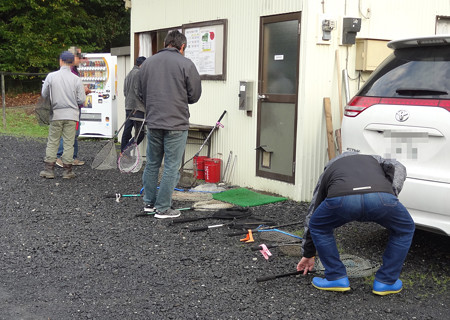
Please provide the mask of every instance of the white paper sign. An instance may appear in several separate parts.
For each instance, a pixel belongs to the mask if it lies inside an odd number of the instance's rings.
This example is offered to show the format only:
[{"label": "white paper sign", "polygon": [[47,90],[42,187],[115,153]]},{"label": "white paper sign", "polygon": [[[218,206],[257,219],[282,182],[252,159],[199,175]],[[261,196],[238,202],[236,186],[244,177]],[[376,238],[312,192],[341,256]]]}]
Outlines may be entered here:
[{"label": "white paper sign", "polygon": [[186,31],[187,45],[185,52],[185,56],[193,61],[196,66],[198,71],[201,75],[206,74],[215,75],[215,33],[216,31],[214,27],[210,27],[208,28],[193,28]]}]

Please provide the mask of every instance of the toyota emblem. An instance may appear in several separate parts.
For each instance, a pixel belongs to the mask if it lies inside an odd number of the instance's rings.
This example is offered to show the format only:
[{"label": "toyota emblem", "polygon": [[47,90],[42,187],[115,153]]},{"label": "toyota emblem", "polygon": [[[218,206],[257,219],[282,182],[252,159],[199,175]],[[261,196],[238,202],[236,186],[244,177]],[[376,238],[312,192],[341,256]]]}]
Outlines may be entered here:
[{"label": "toyota emblem", "polygon": [[400,122],[404,122],[404,121],[408,120],[409,116],[409,112],[405,110],[399,110],[396,114],[395,116],[396,120]]}]

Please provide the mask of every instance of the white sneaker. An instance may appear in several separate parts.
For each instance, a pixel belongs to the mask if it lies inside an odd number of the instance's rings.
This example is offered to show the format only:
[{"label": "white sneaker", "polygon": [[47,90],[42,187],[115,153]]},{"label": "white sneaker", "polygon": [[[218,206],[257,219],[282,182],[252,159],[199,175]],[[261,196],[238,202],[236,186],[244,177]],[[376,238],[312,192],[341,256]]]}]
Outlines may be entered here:
[{"label": "white sneaker", "polygon": [[156,210],[155,218],[163,219],[172,218],[176,218],[180,216],[181,214],[181,212],[180,211],[175,209],[170,208],[162,212]]},{"label": "white sneaker", "polygon": [[153,207],[155,206],[151,204],[147,204],[146,206],[145,204],[144,211],[146,213],[154,213],[156,212],[156,208]]}]

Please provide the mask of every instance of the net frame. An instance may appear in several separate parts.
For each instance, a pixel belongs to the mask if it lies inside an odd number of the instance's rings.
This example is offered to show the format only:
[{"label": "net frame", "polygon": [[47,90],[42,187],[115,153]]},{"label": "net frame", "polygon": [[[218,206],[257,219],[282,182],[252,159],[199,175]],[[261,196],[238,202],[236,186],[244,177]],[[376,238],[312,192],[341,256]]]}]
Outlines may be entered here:
[{"label": "net frame", "polygon": [[301,257],[301,237],[291,234],[287,232],[276,229],[270,229],[268,230],[261,230],[258,234],[261,240],[273,242],[282,253],[288,256],[297,257]]},{"label": "net frame", "polygon": [[[381,264],[353,255],[349,254],[340,254],[340,259],[344,265],[346,269],[348,278],[352,278],[367,277],[372,275],[380,268]],[[319,258],[317,258],[314,269],[320,272],[324,272],[325,269]]]},{"label": "net frame", "polygon": [[114,139],[112,139],[108,142],[107,142],[97,154],[91,164],[91,169],[104,170],[113,169],[117,168],[117,152],[115,144]]},{"label": "net frame", "polygon": [[[274,231],[270,230],[264,230],[258,233],[261,240],[273,242],[281,252],[288,256],[295,257],[301,257],[301,238],[295,235],[279,230]],[[341,254],[340,258],[346,269],[348,278],[355,278],[371,276],[373,274],[379,269],[380,265],[379,263],[373,262],[351,254]],[[318,272],[323,274],[325,269],[318,256],[316,259],[314,269]]]},{"label": "net frame", "polygon": [[117,162],[117,166],[122,173],[135,173],[139,171],[142,167],[142,159],[140,154],[139,147],[134,142],[124,150],[119,157]]},{"label": "net frame", "polygon": [[126,123],[130,118],[135,111],[134,109],[128,116],[112,138],[100,150],[96,155],[91,165],[91,169],[104,170],[113,169],[117,168],[118,157],[116,148],[115,144],[115,140],[122,129]]},{"label": "net frame", "polygon": [[221,209],[226,209],[234,207],[235,205],[217,200],[212,199],[214,200],[201,201],[194,203],[192,207],[197,211],[213,211]]},{"label": "net frame", "polygon": [[42,96],[40,96],[36,105],[34,112],[39,125],[41,126],[45,126],[50,124],[53,113],[53,110],[51,104],[50,97],[45,98]]},{"label": "net frame", "polygon": [[139,129],[127,147],[123,151],[120,155],[117,161],[117,166],[122,173],[135,173],[139,171],[142,167],[142,159],[137,142],[137,138],[138,138],[146,122],[145,118],[139,119],[141,118],[131,118],[132,120],[137,121],[141,121],[142,123]]}]

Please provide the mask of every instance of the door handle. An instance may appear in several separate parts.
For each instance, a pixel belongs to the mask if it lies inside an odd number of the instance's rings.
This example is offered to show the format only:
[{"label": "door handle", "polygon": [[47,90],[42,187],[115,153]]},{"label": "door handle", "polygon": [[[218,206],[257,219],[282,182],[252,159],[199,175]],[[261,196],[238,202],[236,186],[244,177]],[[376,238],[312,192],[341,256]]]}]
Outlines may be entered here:
[{"label": "door handle", "polygon": [[264,99],[268,99],[269,97],[263,94],[261,95],[258,94],[258,99],[262,99],[260,100]]}]

